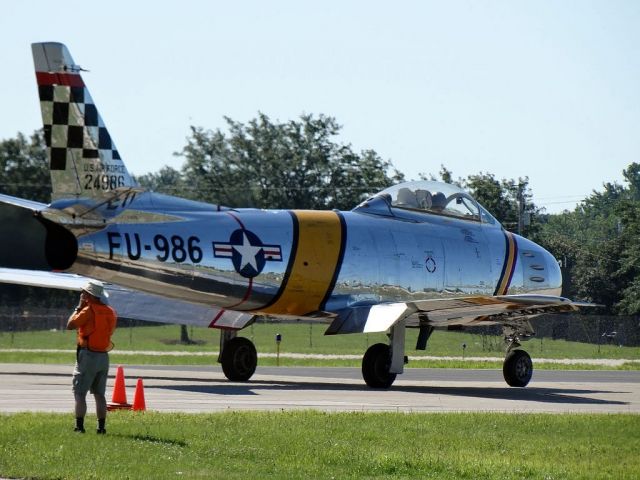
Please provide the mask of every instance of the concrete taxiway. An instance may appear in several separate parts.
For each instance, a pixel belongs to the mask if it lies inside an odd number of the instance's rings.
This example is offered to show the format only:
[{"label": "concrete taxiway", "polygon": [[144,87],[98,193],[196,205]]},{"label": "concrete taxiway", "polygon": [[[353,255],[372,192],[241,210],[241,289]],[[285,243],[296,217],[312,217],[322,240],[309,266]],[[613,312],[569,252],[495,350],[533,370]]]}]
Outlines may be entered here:
[{"label": "concrete taxiway", "polygon": [[[132,403],[136,379],[143,378],[147,409],[156,411],[209,412],[232,410],[275,410],[316,409],[326,411],[383,411],[416,412],[474,411],[533,412],[553,412],[640,413],[640,371],[537,371],[527,388],[511,388],[506,385],[499,370],[407,369],[389,390],[373,390],[366,387],[357,368],[260,367],[249,383],[235,383],[227,381],[218,367],[200,366],[124,366],[128,400]],[[73,404],[70,382],[73,365],[25,364],[0,364],[0,412],[42,411],[47,412],[70,412]],[[115,374],[115,364],[111,370],[107,395],[110,400]],[[93,402],[89,400],[89,409],[93,410]]]}]

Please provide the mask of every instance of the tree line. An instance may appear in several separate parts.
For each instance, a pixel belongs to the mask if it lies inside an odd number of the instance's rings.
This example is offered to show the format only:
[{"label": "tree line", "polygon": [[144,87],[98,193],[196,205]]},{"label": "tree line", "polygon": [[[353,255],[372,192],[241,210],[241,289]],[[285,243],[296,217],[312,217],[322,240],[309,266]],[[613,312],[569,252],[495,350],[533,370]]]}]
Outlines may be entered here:
[{"label": "tree line", "polygon": [[[377,191],[405,180],[405,175],[373,150],[354,151],[352,146],[338,141],[341,127],[334,117],[306,115],[286,122],[275,122],[262,113],[245,124],[226,117],[227,128],[213,130],[192,126],[185,147],[174,154],[184,159],[181,169],[165,166],[136,178],[142,186],[160,192],[232,207],[322,209],[350,209]],[[462,178],[454,178],[453,172],[441,165],[439,180],[456,184],[466,189],[508,230],[521,233],[549,250],[559,260],[563,272],[565,296],[602,304],[608,313],[640,315],[640,164],[632,163],[623,171],[624,183],[604,183],[601,191],[594,191],[573,210],[551,215],[534,204],[528,178],[498,179],[493,173],[481,172]],[[0,141],[0,193],[46,202],[50,200],[51,191],[44,139],[40,130],[28,137],[20,133],[16,137]],[[0,299],[8,300],[7,287],[0,288]],[[437,179],[434,175],[424,173],[419,176],[424,179]],[[38,305],[54,299],[37,298]]]}]

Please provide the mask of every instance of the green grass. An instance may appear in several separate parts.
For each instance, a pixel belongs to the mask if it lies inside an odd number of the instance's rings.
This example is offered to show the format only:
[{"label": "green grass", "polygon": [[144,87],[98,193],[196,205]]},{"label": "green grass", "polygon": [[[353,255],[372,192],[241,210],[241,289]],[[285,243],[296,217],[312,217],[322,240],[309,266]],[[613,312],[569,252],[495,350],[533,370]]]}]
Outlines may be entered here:
[{"label": "green grass", "polygon": [[[296,352],[334,354],[362,354],[370,344],[387,341],[385,334],[360,334],[324,336],[325,325],[269,323],[260,323],[243,330],[240,334],[253,340],[259,352],[276,352],[275,333],[281,333],[283,340],[280,346],[281,352]],[[211,329],[195,327],[189,329],[191,337],[200,343],[188,346],[176,344],[179,337],[179,326],[169,325],[165,326],[119,328],[114,335],[116,350],[191,351],[217,351],[219,347],[218,332]],[[529,340],[523,344],[532,355],[549,358],[619,358],[640,359],[640,347],[621,347],[610,345],[598,345],[545,338]],[[431,337],[425,354],[440,356],[462,356],[462,343],[467,345],[465,356],[503,356],[503,344],[500,336],[484,336],[462,332],[436,331]],[[73,347],[75,334],[70,331],[35,331],[31,332],[0,332],[0,348],[41,348],[68,349]],[[407,329],[408,354],[420,353],[412,350],[417,336],[416,329]]]},{"label": "green grass", "polygon": [[[127,365],[217,365],[217,355],[195,356],[147,355],[139,354],[124,355],[117,352],[110,354],[110,361],[112,365],[122,364]],[[259,366],[305,367],[361,367],[361,359],[302,359],[282,358],[278,359],[261,357],[258,362]],[[0,363],[72,364],[75,360],[74,353],[14,352],[0,352]],[[453,368],[476,369],[503,369],[502,361],[481,361],[440,359],[442,360],[411,360],[406,367],[413,368]],[[549,363],[538,361],[534,357],[534,368],[540,370],[640,370],[640,362],[627,362],[619,366],[593,365],[580,363],[574,364],[565,364]]]},{"label": "green grass", "polygon": [[109,415],[106,436],[97,436],[91,428],[84,435],[71,432],[72,415],[38,414],[0,415],[0,476],[16,478],[98,478],[102,479],[147,478],[282,478],[286,479],[375,478],[503,479],[508,478],[553,479],[628,479],[640,477],[640,415],[465,414],[323,413],[322,412],[231,412],[199,415],[119,412]]},{"label": "green grass", "polygon": [[[181,345],[176,343],[179,338],[179,326],[160,326],[119,328],[114,336],[116,346],[111,356],[113,363],[144,364],[210,364],[215,362],[214,352],[219,349],[218,332],[205,328],[190,328],[190,337],[198,342],[193,345]],[[367,348],[374,343],[387,341],[386,336],[382,334],[323,336],[325,325],[260,323],[246,329],[240,334],[253,340],[259,353],[276,353],[275,333],[282,333],[281,353],[349,354],[362,355]],[[425,352],[413,351],[417,333],[414,328],[407,331],[407,355],[451,356],[462,357],[462,344],[467,344],[465,357],[502,357],[504,353],[501,337],[490,337],[461,332],[436,331],[432,336]],[[640,348],[589,344],[547,339],[532,339],[522,345],[534,358],[617,358],[640,359]],[[27,349],[73,349],[76,335],[69,331],[34,331],[32,332],[0,333],[0,349],[16,348]],[[67,363],[71,361],[68,353],[17,353],[0,351],[0,362]],[[466,360],[422,360],[410,362],[410,366],[417,367],[482,368],[501,368],[501,362],[474,362]],[[360,360],[320,359],[280,359],[280,366],[360,366]],[[151,351],[211,352],[212,356],[151,356],[142,354],[122,355],[117,352],[123,350]],[[536,362],[537,368],[577,368],[584,369],[613,368],[581,365],[565,366]],[[260,358],[260,365],[275,365],[277,360],[270,358]],[[622,369],[640,369],[640,364],[634,363],[615,368]]]}]

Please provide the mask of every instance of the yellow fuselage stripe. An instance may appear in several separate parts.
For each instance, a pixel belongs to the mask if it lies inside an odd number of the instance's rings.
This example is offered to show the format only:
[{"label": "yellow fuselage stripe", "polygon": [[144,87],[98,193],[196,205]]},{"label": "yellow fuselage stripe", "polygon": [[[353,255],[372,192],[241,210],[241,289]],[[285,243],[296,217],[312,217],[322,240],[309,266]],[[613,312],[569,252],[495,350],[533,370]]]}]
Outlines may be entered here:
[{"label": "yellow fuselage stripe", "polygon": [[336,271],[339,267],[340,255],[343,233],[340,219],[337,213],[330,211],[293,211],[298,223],[298,228],[297,251],[291,253],[295,258],[282,293],[274,303],[261,311],[265,313],[300,315],[318,311],[330,288]]},{"label": "yellow fuselage stripe", "polygon": [[506,295],[509,287],[510,281],[512,277],[514,263],[516,259],[515,256],[515,240],[512,234],[507,233],[507,237],[508,241],[507,245],[508,251],[508,255],[507,264],[504,270],[504,273],[500,283],[500,287],[498,290],[498,295]]}]

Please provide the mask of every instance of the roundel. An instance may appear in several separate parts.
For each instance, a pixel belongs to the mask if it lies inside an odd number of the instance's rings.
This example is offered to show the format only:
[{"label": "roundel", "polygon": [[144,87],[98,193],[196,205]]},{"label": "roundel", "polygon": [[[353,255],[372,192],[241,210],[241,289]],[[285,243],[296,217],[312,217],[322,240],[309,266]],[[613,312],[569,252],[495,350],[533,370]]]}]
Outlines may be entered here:
[{"label": "roundel", "polygon": [[243,228],[233,231],[230,236],[229,242],[214,242],[214,256],[218,258],[230,258],[234,268],[240,275],[246,278],[252,278],[260,274],[264,268],[267,261],[282,261],[282,253],[280,245],[265,245],[256,234],[248,230]]},{"label": "roundel", "polygon": [[435,272],[436,268],[437,268],[436,263],[432,256],[430,255],[426,258],[425,263],[425,265],[428,272],[431,273]]},{"label": "roundel", "polygon": [[262,243],[258,236],[248,230],[238,229],[233,232],[230,237],[230,243],[233,249],[232,258],[232,262],[235,269],[242,276],[248,278],[252,278],[258,275],[263,269],[265,265],[265,257]]}]

